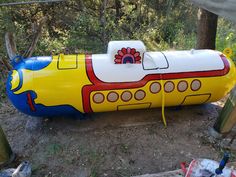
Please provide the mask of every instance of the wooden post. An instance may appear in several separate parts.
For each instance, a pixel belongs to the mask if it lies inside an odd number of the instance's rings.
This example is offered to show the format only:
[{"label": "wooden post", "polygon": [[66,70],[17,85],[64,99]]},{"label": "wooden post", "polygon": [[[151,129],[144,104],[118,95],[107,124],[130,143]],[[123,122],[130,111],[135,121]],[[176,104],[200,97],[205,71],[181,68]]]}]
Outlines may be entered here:
[{"label": "wooden post", "polygon": [[232,128],[236,125],[236,87],[234,87],[234,88],[231,92],[229,97],[222,110],[214,125],[214,129],[219,133],[222,134],[226,134],[230,132]]},{"label": "wooden post", "polygon": [[13,157],[13,153],[9,144],[3,131],[0,125],[0,165],[2,165],[8,163],[12,160],[11,158]]},{"label": "wooden post", "polygon": [[208,11],[203,9],[199,9],[198,13],[198,17],[197,34],[197,44],[196,48],[199,49],[215,49],[215,44],[217,28],[217,24],[218,16]]}]

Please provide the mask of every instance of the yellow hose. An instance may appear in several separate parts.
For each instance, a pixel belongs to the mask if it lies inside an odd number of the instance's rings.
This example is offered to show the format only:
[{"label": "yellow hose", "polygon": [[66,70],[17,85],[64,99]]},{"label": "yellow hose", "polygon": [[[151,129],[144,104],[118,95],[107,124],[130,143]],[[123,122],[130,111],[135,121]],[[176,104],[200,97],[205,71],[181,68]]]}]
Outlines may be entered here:
[{"label": "yellow hose", "polygon": [[167,127],[167,124],[165,116],[165,97],[164,86],[162,78],[162,74],[161,76],[161,83],[162,97],[162,119],[165,127]]}]

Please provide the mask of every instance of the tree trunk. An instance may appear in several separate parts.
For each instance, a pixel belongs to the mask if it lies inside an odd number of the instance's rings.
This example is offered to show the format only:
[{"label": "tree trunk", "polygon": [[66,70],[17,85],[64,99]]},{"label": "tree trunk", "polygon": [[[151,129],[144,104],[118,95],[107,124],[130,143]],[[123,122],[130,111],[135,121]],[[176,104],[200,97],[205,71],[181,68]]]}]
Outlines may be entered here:
[{"label": "tree trunk", "polygon": [[102,29],[102,38],[103,46],[105,47],[107,43],[107,37],[108,37],[106,29],[106,22],[107,24],[106,18],[106,14],[107,2],[108,2],[107,0],[103,0],[100,7],[100,22]]},{"label": "tree trunk", "polygon": [[33,34],[33,39],[28,49],[23,55],[26,59],[27,58],[31,57],[36,47],[36,46],[41,34],[43,26],[45,23],[47,19],[47,17],[45,17],[41,19],[38,26],[36,23],[32,25],[34,26],[33,30],[34,29],[33,31],[34,35]]},{"label": "tree trunk", "polygon": [[1,2],[0,7],[3,6],[9,6],[24,5],[32,4],[47,3],[56,3],[65,1],[63,0],[40,0],[42,1],[36,0],[38,1],[34,1],[22,2],[18,2],[6,3],[2,3]]},{"label": "tree trunk", "polygon": [[216,15],[215,14],[203,9],[199,9],[198,14],[198,18],[197,37],[197,49],[215,49],[215,45],[217,28],[217,24],[218,16]]},{"label": "tree trunk", "polygon": [[116,14],[116,21],[117,23],[120,19],[121,15],[120,11],[121,9],[121,4],[120,0],[115,0],[115,4]]}]

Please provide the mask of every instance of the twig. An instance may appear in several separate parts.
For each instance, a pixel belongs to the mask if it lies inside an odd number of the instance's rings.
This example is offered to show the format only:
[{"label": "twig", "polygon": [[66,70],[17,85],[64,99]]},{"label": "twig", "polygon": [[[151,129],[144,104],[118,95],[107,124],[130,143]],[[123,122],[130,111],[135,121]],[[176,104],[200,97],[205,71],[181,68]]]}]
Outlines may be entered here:
[{"label": "twig", "polygon": [[31,57],[36,47],[36,45],[40,37],[43,25],[44,25],[47,18],[46,17],[42,19],[39,23],[39,25],[34,24],[35,26],[34,34],[32,42],[29,47],[27,51],[22,55],[26,58],[27,58]]},{"label": "twig", "polygon": [[0,56],[0,60],[4,66],[5,66],[8,71],[9,71],[13,68],[12,67],[9,63],[5,58],[1,58]]},{"label": "twig", "polygon": [[231,146],[234,141],[236,137],[236,132],[232,137],[228,144],[228,146]]},{"label": "twig", "polygon": [[9,6],[24,5],[32,4],[41,3],[57,3],[65,1],[66,0],[41,0],[37,1],[33,1],[23,2],[18,2],[6,3],[2,3],[1,2],[0,7],[5,6]]},{"label": "twig", "polygon": [[7,53],[11,61],[14,57],[15,57],[17,52],[15,40],[14,34],[10,32],[7,32],[5,35],[5,43],[7,51]]}]

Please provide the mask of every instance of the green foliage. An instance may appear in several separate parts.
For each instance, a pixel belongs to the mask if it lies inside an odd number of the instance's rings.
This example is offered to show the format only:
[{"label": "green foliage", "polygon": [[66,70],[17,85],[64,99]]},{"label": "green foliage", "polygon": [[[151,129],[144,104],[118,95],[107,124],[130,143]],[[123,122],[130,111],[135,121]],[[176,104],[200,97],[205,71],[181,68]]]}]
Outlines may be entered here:
[{"label": "green foliage", "polygon": [[186,50],[195,48],[196,44],[196,35],[195,33],[185,34],[183,30],[179,30],[177,34],[176,35],[175,42],[174,40],[174,45],[176,45],[176,48],[180,50]]},{"label": "green foliage", "polygon": [[232,58],[235,62],[236,60],[236,25],[222,18],[220,18],[218,22],[218,29],[216,41],[216,46],[217,50],[222,51],[226,48],[231,48],[233,50],[233,54]]},{"label": "green foliage", "polygon": [[[30,44],[33,35],[32,24],[37,23],[44,17],[47,17],[47,21],[42,31],[42,35],[35,51],[34,55],[50,55],[52,51],[59,52],[64,48],[68,48],[72,53],[79,48],[79,52],[101,53],[106,51],[107,45],[110,40],[123,40],[136,39],[143,40],[147,45],[149,50],[160,50],[167,49],[171,47],[178,47],[183,48],[187,45],[193,45],[194,41],[190,44],[182,40],[182,37],[192,37],[195,31],[196,8],[191,5],[188,0],[178,1],[169,0],[165,1],[160,0],[156,1],[150,0],[131,1],[125,0],[115,0],[111,1],[105,0],[93,0],[81,1],[72,0],[64,3],[46,4],[37,4],[2,8],[0,14],[0,31],[2,38],[6,31],[13,31],[16,33],[18,50],[19,54],[23,54]],[[0,44],[0,55],[6,56],[5,50],[2,41]]]},{"label": "green foliage", "polygon": [[50,156],[48,157],[54,156],[61,153],[63,150],[63,148],[60,144],[56,143],[52,143],[54,144],[49,144],[46,148],[47,155]]},{"label": "green foliage", "polygon": [[[0,104],[6,97],[6,89],[5,84],[7,77],[7,73],[8,73],[6,68],[1,64],[1,61],[0,64]],[[1,107],[1,103],[0,105]]]},{"label": "green foliage", "polygon": [[[0,15],[0,56],[6,57],[6,53],[3,38],[6,31],[15,31],[18,53],[23,54],[30,44],[32,40],[34,30],[32,24],[38,24],[43,17],[47,18],[46,23],[43,27],[41,37],[37,45],[34,55],[50,55],[53,50],[56,54],[60,52],[66,47],[72,54],[76,50],[80,52],[97,53],[102,53],[106,52],[107,45],[110,40],[143,40],[149,50],[166,50],[171,48],[176,49],[190,49],[195,47],[196,43],[196,28],[197,8],[192,5],[188,0],[179,1],[169,0],[165,1],[161,0],[141,0],[137,1],[119,0],[89,0],[85,1],[79,0],[71,0],[63,3],[41,4],[25,5],[1,8]],[[235,26],[227,21],[220,19],[219,21],[217,39],[217,49],[221,51],[226,47],[230,47],[236,50],[236,45]],[[0,2],[12,2],[12,0],[0,0]]]}]

